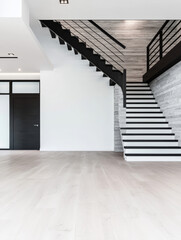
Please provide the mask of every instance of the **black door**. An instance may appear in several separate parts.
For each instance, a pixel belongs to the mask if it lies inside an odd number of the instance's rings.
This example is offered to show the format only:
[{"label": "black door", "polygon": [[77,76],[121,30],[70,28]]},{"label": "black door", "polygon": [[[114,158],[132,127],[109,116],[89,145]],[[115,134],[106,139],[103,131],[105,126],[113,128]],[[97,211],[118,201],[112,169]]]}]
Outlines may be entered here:
[{"label": "black door", "polygon": [[40,98],[38,94],[25,94],[27,95],[19,94],[15,94],[13,95],[12,96],[12,110],[11,108],[12,114],[12,120],[11,124],[12,134],[11,148],[15,150],[38,150],[40,147]]}]

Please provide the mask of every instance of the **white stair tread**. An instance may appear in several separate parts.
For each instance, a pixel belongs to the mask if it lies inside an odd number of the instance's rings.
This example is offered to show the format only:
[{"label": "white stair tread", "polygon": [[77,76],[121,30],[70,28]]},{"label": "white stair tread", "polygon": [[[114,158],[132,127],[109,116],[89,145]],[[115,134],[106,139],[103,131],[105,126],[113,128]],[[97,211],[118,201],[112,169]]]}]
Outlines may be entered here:
[{"label": "white stair tread", "polygon": [[144,95],[148,94],[152,94],[152,91],[150,90],[138,91],[140,90],[126,90],[126,93],[129,94],[134,94],[132,95],[137,94],[143,95],[146,94]]},{"label": "white stair tread", "polygon": [[145,95],[147,94],[143,95],[141,94],[137,95],[131,94],[132,95],[127,95],[126,97],[127,99],[132,98],[149,98],[153,99],[153,94],[149,95]]},{"label": "white stair tread", "polygon": [[167,121],[166,118],[126,118],[126,122],[166,122]]},{"label": "white stair tread", "polygon": [[125,149],[125,154],[130,154],[128,153],[137,154],[156,154],[156,153],[160,154],[164,153],[162,154],[173,154],[171,153],[181,154],[181,148],[177,147],[173,147],[172,145],[172,148],[167,146],[165,147],[160,147],[162,146],[158,147],[159,146],[145,147],[141,146],[141,147],[134,148],[134,147],[125,148],[124,151]]},{"label": "white stair tread", "polygon": [[123,143],[124,148],[126,146],[131,146],[135,147],[140,146],[149,146],[149,147],[157,145],[155,146],[178,146],[178,141],[171,140],[167,141],[158,141],[158,142],[151,140],[153,141],[149,140],[142,140],[144,141],[138,140],[132,141],[124,140]]},{"label": "white stair tread", "polygon": [[181,159],[181,156],[178,155],[178,156],[172,154],[171,156],[159,155],[158,154],[154,156],[143,156],[145,155],[141,156],[125,156],[125,160],[128,161],[132,162],[135,161],[143,161],[154,162],[152,161],[158,162],[162,162],[160,161],[166,162],[166,161],[170,162],[179,161],[180,163]]},{"label": "white stair tread", "polygon": [[172,133],[172,130],[170,129],[128,129],[126,130],[121,130],[122,132],[127,133]]},{"label": "white stair tread", "polygon": [[158,105],[149,85],[144,83],[137,83],[131,82],[126,85],[126,127],[120,129],[122,136],[122,140],[124,148],[125,158],[128,161],[181,161],[181,149],[178,142],[175,138],[175,136],[172,132],[172,130]]},{"label": "white stair tread", "polygon": [[139,86],[149,86],[148,83],[138,82],[128,82],[127,81],[126,86],[136,86],[134,85]]},{"label": "white stair tread", "polygon": [[137,108],[141,107],[145,107],[149,109],[151,107],[158,107],[158,104],[156,103],[128,103],[127,102],[126,107],[139,107]]},{"label": "white stair tread", "polygon": [[150,87],[148,86],[142,86],[138,87],[140,86],[136,87],[130,86],[126,86],[126,90],[147,90],[151,91]]},{"label": "white stair tread", "polygon": [[131,102],[131,103],[135,102],[133,103],[154,103],[157,101],[154,99],[127,99],[126,102],[127,104]]},{"label": "white stair tread", "polygon": [[128,108],[127,107],[126,112],[161,112],[160,108]]},{"label": "white stair tread", "polygon": [[122,135],[122,139],[125,140],[142,140],[140,139],[147,140],[155,140],[153,139],[160,140],[168,139],[171,140],[175,140],[175,135]]},{"label": "white stair tread", "polygon": [[127,112],[126,115],[126,117],[159,117],[157,116],[163,117],[164,116],[162,112],[152,113],[135,113]]},{"label": "white stair tread", "polygon": [[139,127],[138,128],[140,127],[145,128],[143,127],[152,128],[160,128],[158,127],[164,128],[168,128],[169,126],[167,122],[157,123],[156,122],[150,123],[149,122],[147,123],[143,122],[145,123],[142,122],[134,123],[128,122],[130,123],[126,123],[126,126],[129,128],[135,128]]}]

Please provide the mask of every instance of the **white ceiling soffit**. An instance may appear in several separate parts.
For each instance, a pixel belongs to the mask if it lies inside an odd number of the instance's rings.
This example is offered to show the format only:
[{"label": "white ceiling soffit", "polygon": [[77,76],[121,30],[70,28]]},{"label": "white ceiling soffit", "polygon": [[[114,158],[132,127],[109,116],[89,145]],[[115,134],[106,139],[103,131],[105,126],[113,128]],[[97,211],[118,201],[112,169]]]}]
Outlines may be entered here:
[{"label": "white ceiling soffit", "polygon": [[118,0],[69,0],[69,4],[60,4],[58,0],[26,0],[29,6],[32,16],[38,19],[121,19],[180,19],[181,16],[180,11],[180,7],[181,3],[180,0],[164,1],[166,0],[149,0],[151,1],[143,0],[124,0],[126,1]]},{"label": "white ceiling soffit", "polygon": [[48,59],[44,54],[38,41],[34,35],[30,27],[26,25],[22,18],[0,18],[1,39],[0,42],[0,57],[8,56],[8,53],[13,53],[15,57],[19,57],[16,59],[11,59],[7,58],[7,59],[0,58],[0,74],[7,73],[14,73],[18,72],[27,73],[35,73],[40,72],[40,70],[48,69],[52,69],[52,66]]}]

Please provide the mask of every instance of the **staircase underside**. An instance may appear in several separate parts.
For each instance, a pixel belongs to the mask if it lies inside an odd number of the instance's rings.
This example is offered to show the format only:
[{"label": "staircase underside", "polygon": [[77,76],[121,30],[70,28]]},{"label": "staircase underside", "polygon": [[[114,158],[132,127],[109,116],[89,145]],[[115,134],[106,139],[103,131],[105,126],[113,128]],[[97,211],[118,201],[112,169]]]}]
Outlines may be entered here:
[{"label": "staircase underside", "polygon": [[108,63],[101,55],[97,53],[91,48],[86,45],[86,42],[82,42],[77,36],[73,35],[69,29],[65,29],[61,24],[62,23],[51,20],[41,20],[42,27],[47,27],[50,31],[52,38],[56,38],[56,36],[58,36],[60,44],[65,44],[66,42],[68,50],[73,50],[74,48],[74,53],[77,54],[81,54],[82,58],[82,60],[86,59],[90,62],[89,66],[96,66],[96,71],[102,71],[103,73],[103,77],[107,76],[108,77],[110,78],[110,86],[115,86],[113,85],[118,84],[122,89],[124,95],[125,97],[126,87],[126,70],[121,71],[116,69],[113,65]]}]

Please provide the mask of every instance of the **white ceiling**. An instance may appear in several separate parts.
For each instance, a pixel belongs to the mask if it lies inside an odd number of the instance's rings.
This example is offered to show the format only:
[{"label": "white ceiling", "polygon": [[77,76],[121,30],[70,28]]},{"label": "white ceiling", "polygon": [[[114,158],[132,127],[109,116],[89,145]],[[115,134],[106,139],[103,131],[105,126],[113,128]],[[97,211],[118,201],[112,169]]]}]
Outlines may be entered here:
[{"label": "white ceiling", "polygon": [[144,0],[91,0],[69,0],[69,4],[59,4],[59,0],[24,0],[29,4],[31,14],[38,19],[180,19],[180,0],[164,1],[166,0],[152,0],[148,1]]},{"label": "white ceiling", "polygon": [[0,59],[0,74],[7,73],[15,73],[19,72],[17,68],[21,68],[21,73],[35,73],[40,72],[41,69],[51,69],[51,65],[48,59],[44,54],[38,41],[35,37],[30,27],[25,24],[22,18],[0,18],[0,27],[1,31],[0,44],[0,57],[7,56],[9,52],[15,54],[19,59]]}]

